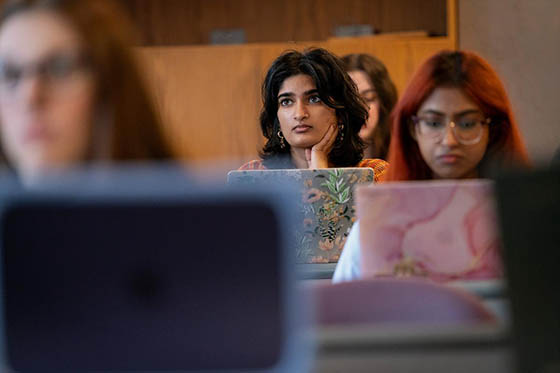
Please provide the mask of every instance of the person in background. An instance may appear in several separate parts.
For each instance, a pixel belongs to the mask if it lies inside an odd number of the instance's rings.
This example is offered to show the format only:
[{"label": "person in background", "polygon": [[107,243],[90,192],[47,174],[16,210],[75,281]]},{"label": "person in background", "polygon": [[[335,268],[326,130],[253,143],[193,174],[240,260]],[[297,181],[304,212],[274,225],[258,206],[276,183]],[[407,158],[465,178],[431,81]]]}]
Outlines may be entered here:
[{"label": "person in background", "polygon": [[397,91],[395,86],[391,79],[385,66],[379,59],[367,54],[350,54],[342,57],[346,70],[357,86],[360,94],[368,104],[369,108],[369,116],[368,120],[361,130],[359,134],[366,146],[364,153],[364,158],[380,158],[386,160],[390,142],[390,114],[397,100]]},{"label": "person in background", "polygon": [[[388,158],[391,166],[382,181],[408,181],[415,180],[480,178],[487,167],[528,167],[530,163],[506,91],[495,71],[484,59],[472,52],[464,51],[443,51],[426,60],[415,73],[396,106],[392,115],[392,135]],[[334,282],[346,281],[360,277],[360,259],[359,220],[353,227],[345,245],[333,277]]]},{"label": "person in background", "polygon": [[130,48],[134,39],[131,25],[122,10],[109,0],[9,0],[4,2],[0,16],[0,157],[5,165],[15,171],[24,184],[50,168],[64,168],[92,162],[102,162],[170,159],[172,155],[165,141],[161,125]]},{"label": "person in background", "polygon": [[351,79],[345,71],[342,61],[325,49],[315,48],[303,52],[288,51],[279,56],[272,64],[266,75],[262,88],[263,106],[260,117],[261,130],[267,141],[261,152],[261,159],[248,162],[239,170],[282,168],[309,168],[313,169],[335,167],[370,167],[374,169],[376,180],[383,175],[387,165],[385,161],[378,159],[362,159],[364,145],[359,136],[359,132],[368,119],[368,113],[366,103],[359,95]]}]

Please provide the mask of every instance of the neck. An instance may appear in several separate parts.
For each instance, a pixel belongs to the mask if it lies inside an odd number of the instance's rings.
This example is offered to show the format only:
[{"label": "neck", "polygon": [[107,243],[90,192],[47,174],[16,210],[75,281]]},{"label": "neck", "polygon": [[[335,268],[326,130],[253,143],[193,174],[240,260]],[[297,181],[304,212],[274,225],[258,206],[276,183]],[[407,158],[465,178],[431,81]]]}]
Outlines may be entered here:
[{"label": "neck", "polygon": [[368,144],[366,148],[364,149],[363,158],[365,159],[370,158],[368,159],[374,158],[374,148],[372,144]]},{"label": "neck", "polygon": [[477,168],[474,168],[473,170],[466,174],[462,177],[460,178],[463,179],[475,179],[480,177],[479,173]]},{"label": "neck", "polygon": [[290,150],[291,154],[291,159],[296,168],[301,169],[305,169],[309,168],[309,167],[305,154],[305,149],[301,149],[292,147]]}]

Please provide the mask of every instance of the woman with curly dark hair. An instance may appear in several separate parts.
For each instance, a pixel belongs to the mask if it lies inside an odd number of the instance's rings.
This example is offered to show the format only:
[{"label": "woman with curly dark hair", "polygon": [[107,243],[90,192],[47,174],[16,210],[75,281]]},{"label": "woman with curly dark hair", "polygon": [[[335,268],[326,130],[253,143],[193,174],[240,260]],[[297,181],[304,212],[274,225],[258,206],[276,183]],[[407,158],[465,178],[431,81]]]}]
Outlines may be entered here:
[{"label": "woman with curly dark hair", "polygon": [[345,71],[342,61],[325,49],[313,48],[303,52],[293,51],[284,52],[272,64],[268,71],[262,87],[263,106],[260,117],[261,130],[267,141],[261,152],[261,159],[252,161],[244,165],[239,169],[302,168],[356,167],[370,167],[374,169],[376,179],[384,173],[387,163],[378,159],[370,159],[362,160],[364,145],[358,134],[368,117],[367,105],[359,94],[353,82]]}]

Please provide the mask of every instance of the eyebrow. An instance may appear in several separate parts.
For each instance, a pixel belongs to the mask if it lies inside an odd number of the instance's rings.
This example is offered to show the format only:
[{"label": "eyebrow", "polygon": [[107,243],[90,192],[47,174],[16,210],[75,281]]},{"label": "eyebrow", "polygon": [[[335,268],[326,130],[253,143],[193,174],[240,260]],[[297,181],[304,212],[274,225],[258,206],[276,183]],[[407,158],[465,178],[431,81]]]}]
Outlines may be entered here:
[{"label": "eyebrow", "polygon": [[[474,109],[468,109],[457,113],[453,113],[453,117],[458,117],[463,116],[469,114],[481,114],[480,110]],[[424,111],[420,113],[427,114],[432,114],[441,116],[445,116],[446,114],[442,112],[440,112],[436,110],[429,109]]]},{"label": "eyebrow", "polygon": [[[278,95],[278,99],[279,99],[283,97],[289,97],[294,96],[296,95],[292,92],[286,92]],[[306,97],[307,96],[318,93],[318,91],[317,89],[314,89],[303,92]]]}]

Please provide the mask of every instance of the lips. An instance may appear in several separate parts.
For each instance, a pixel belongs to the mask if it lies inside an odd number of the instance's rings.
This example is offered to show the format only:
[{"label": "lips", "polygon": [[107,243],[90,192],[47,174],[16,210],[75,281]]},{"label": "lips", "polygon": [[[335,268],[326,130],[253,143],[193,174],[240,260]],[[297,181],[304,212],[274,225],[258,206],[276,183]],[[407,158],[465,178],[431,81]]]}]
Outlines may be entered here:
[{"label": "lips", "polygon": [[460,155],[456,154],[448,153],[450,154],[445,154],[437,156],[437,160],[443,163],[448,164],[453,164],[457,162],[461,157]]},{"label": "lips", "polygon": [[304,133],[312,129],[313,127],[308,125],[302,124],[295,126],[292,130],[293,132],[300,133]]}]

